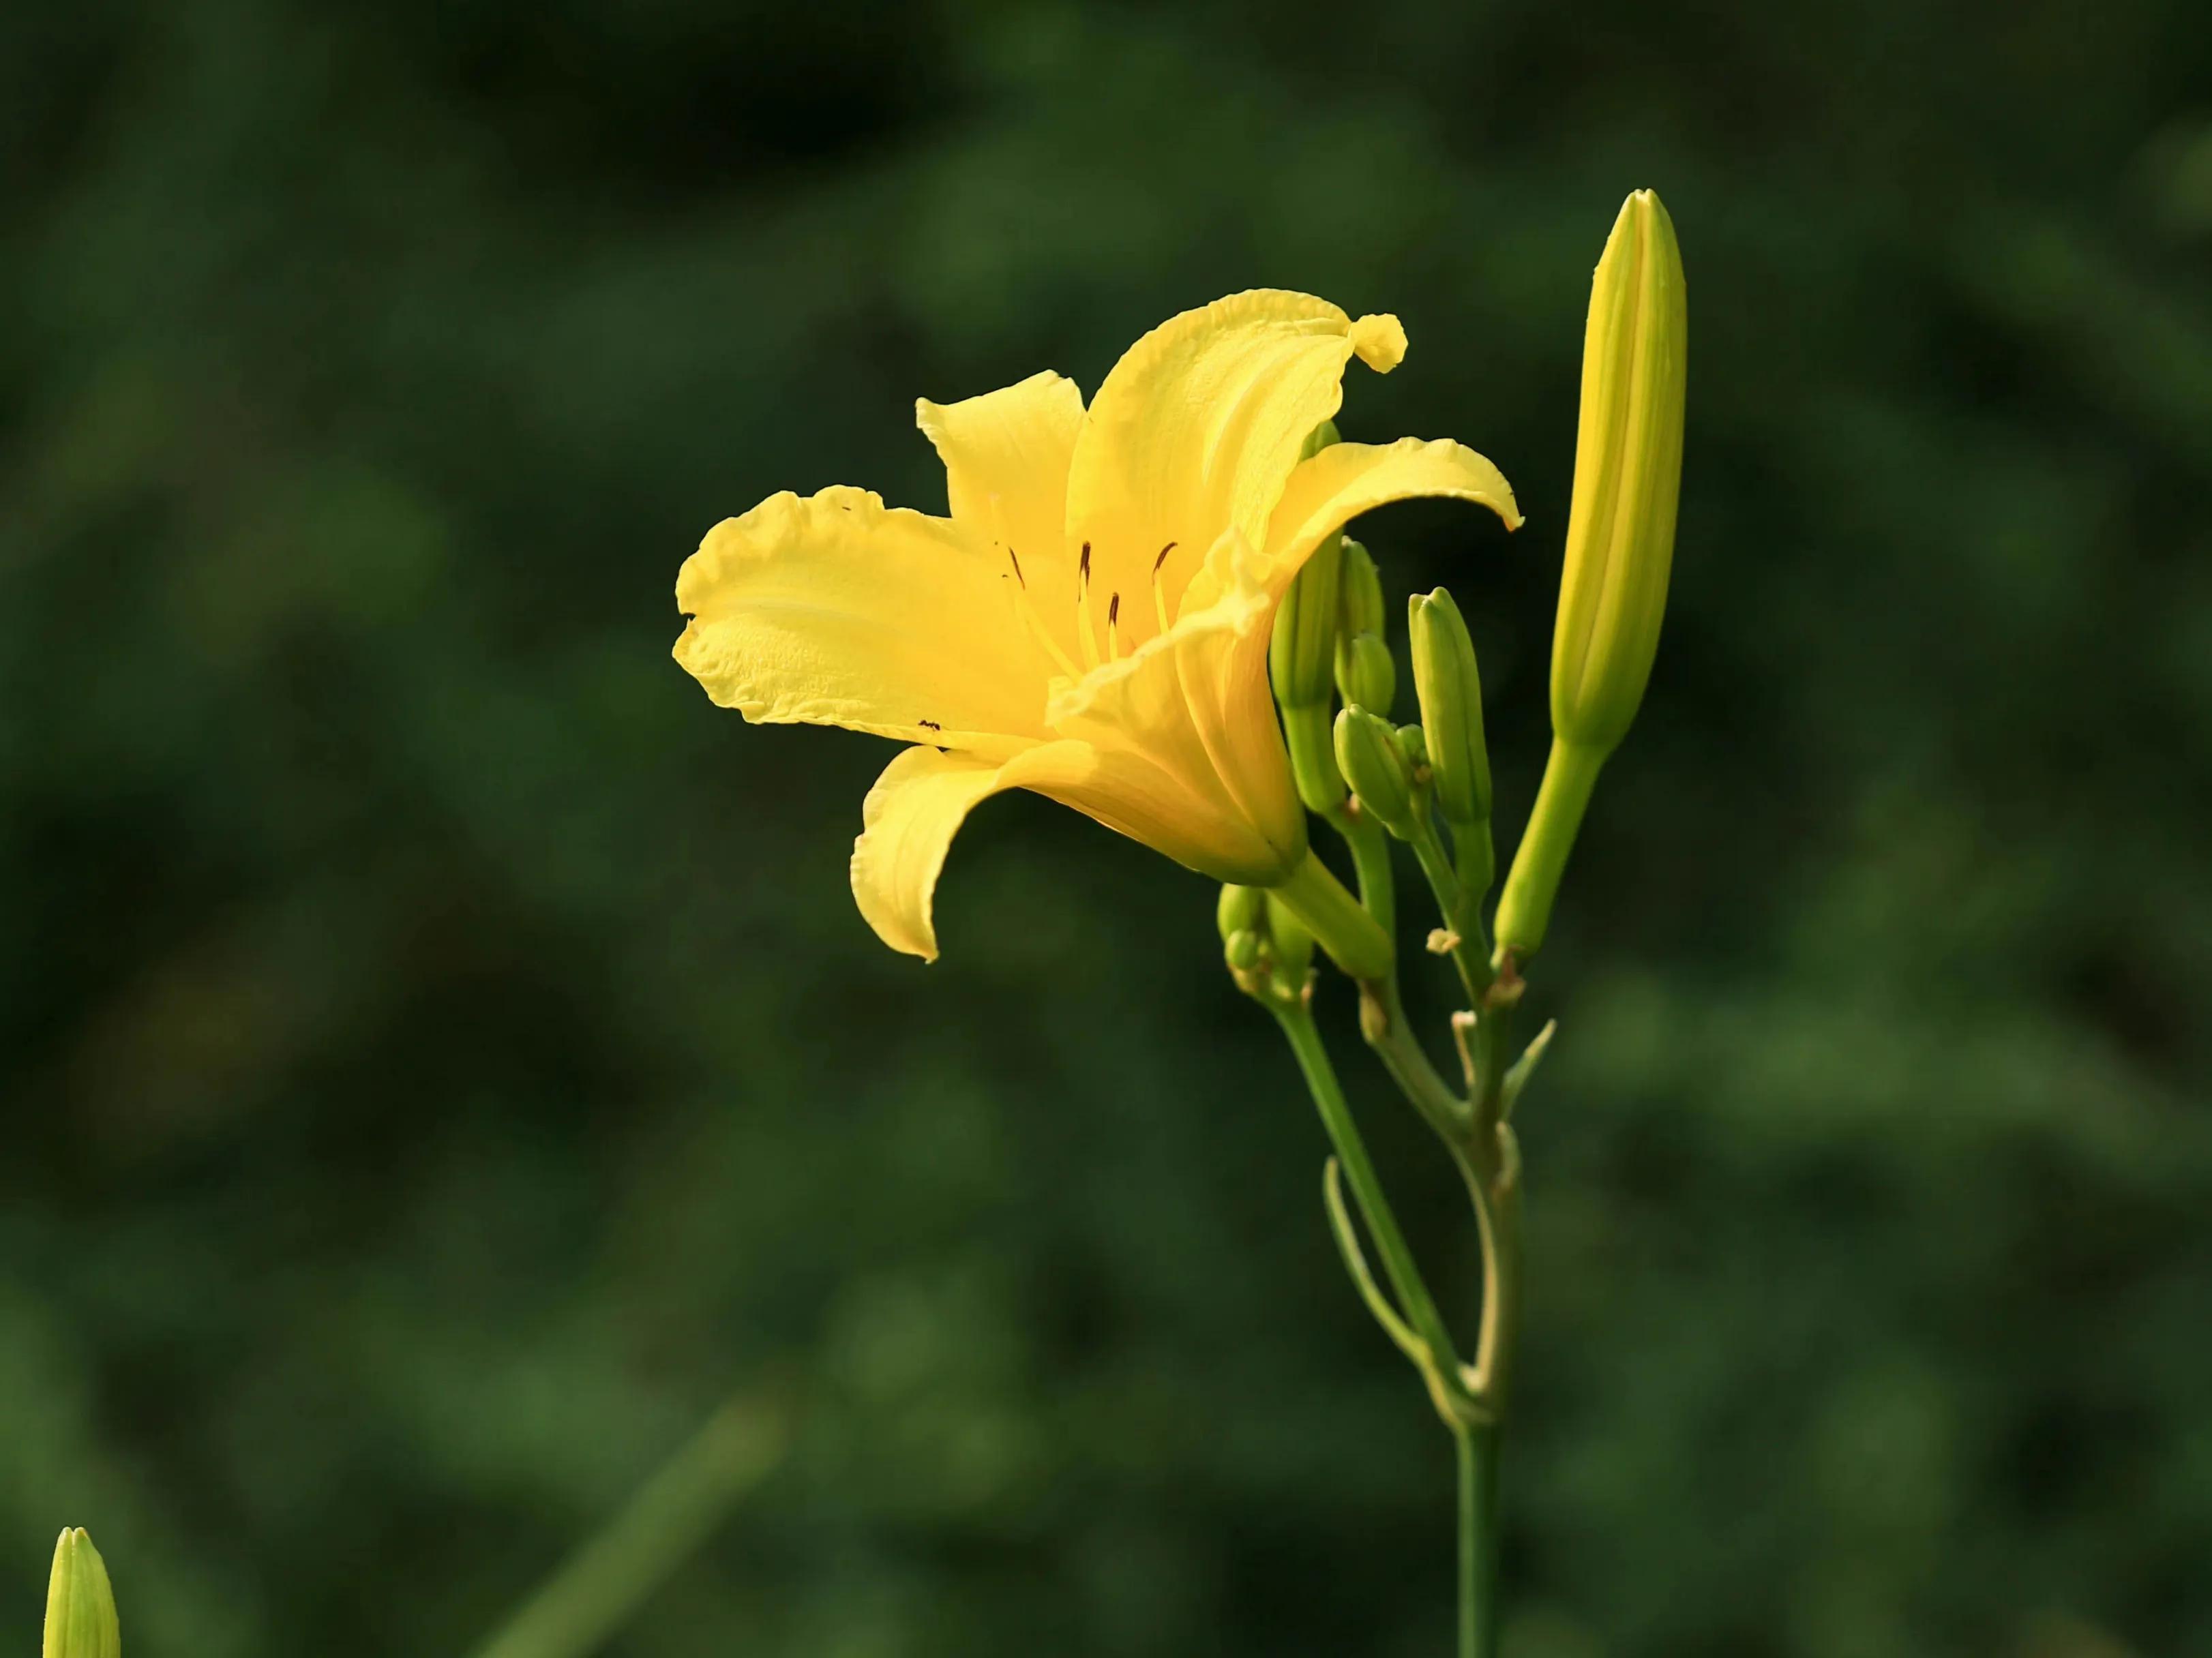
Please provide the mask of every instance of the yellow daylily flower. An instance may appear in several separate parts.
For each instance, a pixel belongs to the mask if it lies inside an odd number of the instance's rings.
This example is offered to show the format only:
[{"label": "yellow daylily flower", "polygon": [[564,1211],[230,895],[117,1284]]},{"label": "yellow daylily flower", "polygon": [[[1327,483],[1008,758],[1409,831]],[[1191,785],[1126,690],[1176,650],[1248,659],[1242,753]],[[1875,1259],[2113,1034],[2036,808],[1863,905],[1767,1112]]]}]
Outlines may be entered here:
[{"label": "yellow daylily flower", "polygon": [[874,493],[839,486],[804,499],[786,491],[714,527],[679,572],[676,598],[689,622],[673,653],[715,701],[757,722],[826,723],[908,741],[866,797],[850,874],[861,914],[893,948],[934,959],[933,890],[953,835],[977,803],[1010,787],[1043,793],[1218,881],[1272,888],[1316,872],[1271,697],[1266,663],[1274,605],[1314,548],[1358,513],[1401,498],[1443,495],[1479,502],[1519,525],[1510,486],[1488,459],[1451,440],[1335,445],[1300,460],[1307,434],[1337,412],[1350,358],[1386,373],[1403,358],[1406,335],[1395,316],[1360,317],[1303,294],[1261,289],[1181,314],[1143,337],[1109,373],[1087,410],[1073,382],[1048,371],[998,392],[945,405],[919,402],[918,419],[948,471],[949,517],[885,507]]}]

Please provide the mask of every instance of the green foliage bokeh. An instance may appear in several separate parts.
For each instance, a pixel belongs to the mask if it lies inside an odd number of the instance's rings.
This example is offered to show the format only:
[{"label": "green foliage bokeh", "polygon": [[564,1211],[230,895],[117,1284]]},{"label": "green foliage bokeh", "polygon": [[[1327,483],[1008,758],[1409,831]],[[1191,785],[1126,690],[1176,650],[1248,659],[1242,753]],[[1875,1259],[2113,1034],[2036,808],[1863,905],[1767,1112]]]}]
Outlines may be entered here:
[{"label": "green foliage bokeh", "polygon": [[[1507,832],[1534,791],[1589,268],[1626,189],[1657,186],[1681,229],[1692,298],[1690,431],[1674,603],[1650,701],[1603,784],[1534,984],[1563,1033],[1525,1108],[1532,1321],[1507,1492],[1514,1658],[2166,1655],[2212,1651],[2212,1108],[2201,1003],[2212,972],[2212,38],[2190,0],[1972,8],[1468,4],[933,5],[88,0],[0,10],[0,1645],[27,1649],[56,1527],[88,1525],[111,1561],[134,1651],[210,1658],[462,1653],[728,1394],[769,1382],[804,1402],[795,1455],[621,1637],[621,1656],[1436,1652],[1449,1632],[1447,1442],[1343,1281],[1320,1218],[1321,1136],[1275,1033],[1227,984],[1202,884],[1071,814],[1018,797],[979,813],[948,866],[934,969],[885,952],[853,912],[843,865],[880,742],[741,726],[669,663],[674,570],[708,525],[776,489],[852,482],[934,509],[943,480],[909,411],[1056,367],[1092,388],[1124,345],[1170,313],[1249,285],[1294,286],[1406,320],[1407,365],[1349,382],[1348,437],[1459,436],[1501,464],[1529,517],[1515,537],[1464,507],[1401,507],[1364,524],[1394,592],[1449,582],[1476,633]],[[1456,1306],[1473,1294],[1462,1201],[1351,1037],[1340,993],[1332,1017],[1402,1212]]]}]

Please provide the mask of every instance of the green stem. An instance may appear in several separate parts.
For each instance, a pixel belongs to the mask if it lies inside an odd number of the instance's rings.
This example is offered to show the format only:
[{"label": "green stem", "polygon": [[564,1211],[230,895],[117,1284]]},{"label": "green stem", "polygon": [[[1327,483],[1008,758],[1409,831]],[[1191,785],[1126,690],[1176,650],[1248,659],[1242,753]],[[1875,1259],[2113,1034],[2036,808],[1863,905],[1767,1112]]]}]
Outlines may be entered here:
[{"label": "green stem", "polygon": [[1458,1651],[1461,1658],[1496,1658],[1499,1623],[1498,1566],[1498,1457],[1501,1433],[1496,1423],[1462,1426],[1455,1433],[1458,1480]]},{"label": "green stem", "polygon": [[1395,978],[1361,984],[1363,1035],[1399,1088],[1464,1168],[1468,1150],[1466,1134],[1472,1108],[1437,1069],[1411,1028]]},{"label": "green stem", "polygon": [[1476,1214],[1484,1265],[1484,1291],[1474,1365],[1474,1382],[1480,1396],[1501,1418],[1507,1406],[1516,1345],[1521,1294],[1518,1154],[1510,1127],[1501,1124],[1490,1131],[1499,1154],[1487,1176],[1462,1163]]},{"label": "green stem", "polygon": [[1557,890],[1606,755],[1555,738],[1536,801],[1507,877],[1495,914],[1498,944],[1525,961],[1542,944]]},{"label": "green stem", "polygon": [[[1468,1115],[1465,1102],[1437,1072],[1413,1035],[1399,997],[1394,952],[1384,972],[1372,976],[1352,975],[1360,981],[1363,1033],[1401,1090],[1438,1135],[1456,1149],[1455,1129]],[[1369,816],[1348,810],[1331,814],[1328,820],[1344,838],[1352,853],[1364,908],[1387,936],[1395,936],[1395,882],[1390,862],[1390,840],[1383,828]]]},{"label": "green stem", "polygon": [[1450,954],[1471,1005],[1477,1005],[1495,975],[1489,959],[1490,951],[1480,919],[1479,895],[1470,894],[1462,883],[1424,803],[1417,813],[1411,843],[1431,889],[1452,943]]},{"label": "green stem", "polygon": [[1328,815],[1328,820],[1346,842],[1352,857],[1362,904],[1386,934],[1395,938],[1395,886],[1388,833],[1370,817],[1348,805]]},{"label": "green stem", "polygon": [[1385,1272],[1411,1325],[1430,1352],[1430,1386],[1444,1389],[1449,1398],[1439,1405],[1464,1401],[1456,1350],[1389,1203],[1309,1009],[1302,1003],[1270,1005],[1293,1051],[1367,1227],[1382,1256]]},{"label": "green stem", "polygon": [[[1413,1032],[1400,997],[1394,956],[1386,974],[1360,980],[1363,1034],[1406,1096],[1447,1146],[1467,1185],[1477,1218],[1483,1264],[1483,1303],[1474,1379],[1475,1410],[1458,1414],[1439,1407],[1454,1433],[1458,1466],[1458,1649],[1461,1658],[1497,1658],[1499,1626],[1498,1457],[1518,1323],[1520,1276],[1518,1155],[1510,1128],[1502,1121],[1502,1093],[1514,982],[1496,974],[1487,959],[1460,967],[1478,1008],[1470,1095],[1465,1097],[1443,1081]],[[1389,934],[1395,926],[1395,901],[1388,838],[1379,825],[1353,811],[1328,814],[1351,849],[1367,913]],[[1434,845],[1435,858],[1422,859],[1449,925],[1456,922],[1462,887]],[[1406,1303],[1431,1351],[1449,1353],[1440,1317],[1425,1292]],[[1389,1246],[1404,1247],[1393,1222],[1387,1234],[1369,1219],[1396,1284]],[[1362,1149],[1359,1161],[1344,1160],[1364,1211],[1360,1177],[1374,1178]],[[1316,1075],[1285,1011],[1278,1009],[1310,1078]],[[1316,1035],[1311,1046],[1333,1091],[1334,1080]],[[1403,1266],[1412,1282],[1419,1281],[1408,1254]],[[1466,1397],[1466,1382],[1455,1373],[1452,1385]],[[1462,935],[1483,944],[1479,925]],[[1346,1110],[1343,1125],[1357,1138]]]},{"label": "green stem", "polygon": [[1319,944],[1347,974],[1361,981],[1389,975],[1393,960],[1392,936],[1310,849],[1285,881],[1270,890],[1304,924]]}]

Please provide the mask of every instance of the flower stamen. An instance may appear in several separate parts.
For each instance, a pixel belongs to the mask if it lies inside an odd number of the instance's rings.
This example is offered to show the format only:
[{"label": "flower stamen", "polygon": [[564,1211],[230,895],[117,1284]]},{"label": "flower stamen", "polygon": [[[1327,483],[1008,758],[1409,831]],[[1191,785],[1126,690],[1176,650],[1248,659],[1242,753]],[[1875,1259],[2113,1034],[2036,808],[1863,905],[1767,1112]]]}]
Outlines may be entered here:
[{"label": "flower stamen", "polygon": [[1025,577],[1014,549],[1010,544],[1006,549],[1018,587],[1013,598],[1013,607],[1019,620],[1063,674],[1071,678],[1079,678],[1083,676],[1065,648],[1052,635],[1028,593]]},{"label": "flower stamen", "polygon": [[1086,541],[1081,546],[1079,565],[1079,591],[1077,598],[1077,628],[1079,642],[1086,668],[1094,669],[1100,665],[1101,659],[1095,635],[1090,595],[1091,544]]},{"label": "flower stamen", "polygon": [[1179,544],[1171,540],[1161,550],[1156,558],[1152,572],[1152,589],[1159,633],[1165,634],[1170,627],[1164,589],[1161,580],[1161,574],[1168,556]]},{"label": "flower stamen", "polygon": [[1108,661],[1119,660],[1120,648],[1118,632],[1118,616],[1121,595],[1116,592],[1111,596],[1108,609],[1106,629]]}]

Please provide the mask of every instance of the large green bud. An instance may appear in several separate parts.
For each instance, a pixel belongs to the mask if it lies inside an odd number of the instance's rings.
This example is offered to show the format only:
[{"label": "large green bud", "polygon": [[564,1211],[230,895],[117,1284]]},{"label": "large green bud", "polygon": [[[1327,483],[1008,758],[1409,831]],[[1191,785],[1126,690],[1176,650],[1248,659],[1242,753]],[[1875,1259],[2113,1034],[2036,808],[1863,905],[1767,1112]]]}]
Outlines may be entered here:
[{"label": "large green bud", "polygon": [[108,1573],[85,1530],[72,1527],[61,1533],[52,1566],[41,1658],[120,1658],[119,1625]]},{"label": "large green bud", "polygon": [[1500,898],[1495,925],[1500,947],[1526,957],[1542,943],[1560,879],[1601,767],[1629,728],[1641,701],[1656,653],[1671,567],[1683,446],[1686,345],[1686,288],[1672,222],[1653,191],[1642,191],[1624,203],[1595,273],[1586,335],[1576,473],[1553,653],[1551,691],[1554,743],[1535,807]]},{"label": "large green bud", "polygon": [[1577,462],[1553,651],[1551,691],[1554,734],[1569,743],[1608,754],[1627,732],[1644,693],[1658,641],[1671,568],[1684,438],[1686,339],[1686,289],[1679,248],[1670,219],[1655,193],[1641,190],[1625,203],[1595,272],[1586,334]]}]

